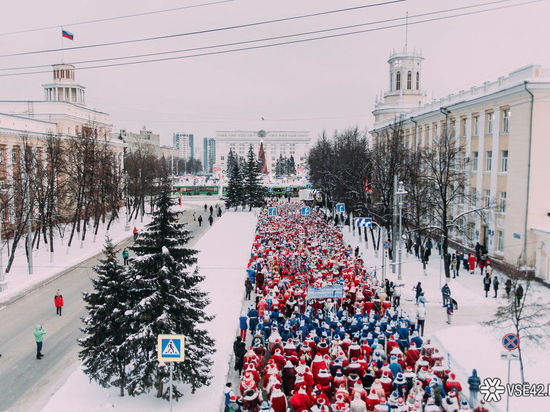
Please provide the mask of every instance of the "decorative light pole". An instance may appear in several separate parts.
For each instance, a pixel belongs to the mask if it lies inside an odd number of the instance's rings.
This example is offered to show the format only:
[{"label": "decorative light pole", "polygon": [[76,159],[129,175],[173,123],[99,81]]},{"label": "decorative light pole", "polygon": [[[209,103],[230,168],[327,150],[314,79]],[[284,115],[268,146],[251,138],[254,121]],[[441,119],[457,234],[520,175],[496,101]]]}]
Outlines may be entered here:
[{"label": "decorative light pole", "polygon": [[124,226],[125,231],[129,231],[130,230],[129,219],[129,215],[128,188],[128,175],[126,171],[123,174],[124,183],[124,187],[125,207],[125,228]]},{"label": "decorative light pole", "polygon": [[404,185],[402,181],[399,181],[397,190],[394,194],[398,197],[399,213],[399,222],[398,255],[398,280],[402,280],[402,273],[401,269],[402,263],[402,245],[403,241],[402,236],[402,216],[403,200],[403,196],[409,193],[404,189]]}]

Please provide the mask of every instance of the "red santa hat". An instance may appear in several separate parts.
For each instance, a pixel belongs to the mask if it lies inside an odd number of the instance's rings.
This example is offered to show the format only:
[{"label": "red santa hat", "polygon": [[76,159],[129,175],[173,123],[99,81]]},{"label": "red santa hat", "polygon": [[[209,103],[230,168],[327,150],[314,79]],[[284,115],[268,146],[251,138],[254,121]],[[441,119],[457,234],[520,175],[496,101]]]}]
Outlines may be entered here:
[{"label": "red santa hat", "polygon": [[281,389],[281,385],[280,383],[276,383],[274,386],[275,389],[279,390]]},{"label": "red santa hat", "polygon": [[451,373],[450,376],[452,380],[455,380],[456,375],[453,373]]}]

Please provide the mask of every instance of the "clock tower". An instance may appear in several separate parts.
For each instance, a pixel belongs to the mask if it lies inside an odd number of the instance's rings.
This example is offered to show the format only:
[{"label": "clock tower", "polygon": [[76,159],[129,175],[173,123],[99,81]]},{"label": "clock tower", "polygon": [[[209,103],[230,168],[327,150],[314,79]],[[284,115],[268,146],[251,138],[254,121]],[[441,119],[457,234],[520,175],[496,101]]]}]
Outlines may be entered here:
[{"label": "clock tower", "polygon": [[426,97],[423,86],[422,63],[423,59],[421,52],[413,51],[408,51],[406,48],[400,52],[392,51],[388,61],[390,68],[389,89],[383,95],[377,98],[373,114],[375,117],[375,125],[382,121],[395,118],[417,107],[421,106],[425,103]]}]

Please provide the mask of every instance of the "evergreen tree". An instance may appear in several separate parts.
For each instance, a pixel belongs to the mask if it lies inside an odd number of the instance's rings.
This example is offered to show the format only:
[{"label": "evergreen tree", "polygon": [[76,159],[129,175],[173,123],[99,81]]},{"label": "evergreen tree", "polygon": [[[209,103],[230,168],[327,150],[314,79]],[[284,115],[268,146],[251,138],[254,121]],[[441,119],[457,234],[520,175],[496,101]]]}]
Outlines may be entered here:
[{"label": "evergreen tree", "polygon": [[[185,345],[186,353],[185,362],[175,364],[173,368],[173,379],[191,385],[192,393],[201,386],[209,384],[212,361],[210,357],[215,350],[213,341],[201,325],[213,320],[203,312],[209,301],[206,293],[200,290],[199,285],[205,278],[196,270],[192,271],[188,268],[196,262],[196,251],[184,247],[190,238],[189,231],[183,229],[183,225],[177,222],[176,212],[172,211],[173,202],[170,197],[169,182],[165,180],[153,214],[153,220],[138,237],[135,244],[130,249],[137,255],[128,271],[129,310],[125,312],[129,325],[130,333],[123,347],[132,357],[127,376],[129,395],[139,395],[156,386],[158,397],[168,398],[169,388],[165,389],[163,383],[169,375],[168,366],[158,364],[156,357],[157,334],[183,334],[186,338]],[[177,399],[183,395],[173,384],[173,396]]]},{"label": "evergreen tree", "polygon": [[235,211],[238,206],[244,204],[244,196],[243,179],[241,174],[241,170],[237,161],[233,161],[230,178],[228,183],[227,194],[227,199],[225,203],[227,208],[235,207]]},{"label": "evergreen tree", "polygon": [[230,149],[229,153],[227,157],[227,174],[230,179],[232,176],[234,166],[237,162],[237,160],[234,154],[231,149]]},{"label": "evergreen tree", "polygon": [[293,155],[292,154],[288,160],[288,175],[296,175],[296,171],[295,162]]},{"label": "evergreen tree", "polygon": [[262,166],[261,165],[256,158],[252,145],[250,145],[244,171],[244,185],[245,201],[249,206],[249,208],[262,206],[263,202],[264,190],[260,183],[260,175]]},{"label": "evergreen tree", "polygon": [[126,373],[130,358],[126,352],[121,347],[128,337],[128,325],[125,313],[128,308],[128,294],[125,285],[126,279],[124,267],[119,264],[116,257],[117,253],[109,237],[107,236],[104,251],[105,258],[92,269],[99,275],[91,281],[95,291],[83,294],[88,316],[82,319],[85,325],[81,330],[85,333],[83,338],[79,339],[79,344],[82,348],[78,357],[83,361],[84,371],[88,377],[104,387],[116,386],[120,388],[120,395],[124,397],[124,390],[127,384]]}]

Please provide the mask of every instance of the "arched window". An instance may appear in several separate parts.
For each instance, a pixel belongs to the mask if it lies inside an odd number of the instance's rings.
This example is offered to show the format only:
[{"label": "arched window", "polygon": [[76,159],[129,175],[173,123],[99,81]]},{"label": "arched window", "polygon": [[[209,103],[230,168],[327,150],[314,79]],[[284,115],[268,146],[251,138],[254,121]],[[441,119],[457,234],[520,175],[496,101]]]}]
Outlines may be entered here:
[{"label": "arched window", "polygon": [[396,90],[400,90],[401,77],[400,72],[399,70],[396,74]]},{"label": "arched window", "polygon": [[416,89],[419,90],[420,82],[420,77],[419,72],[416,72]]},{"label": "arched window", "polygon": [[407,76],[407,88],[408,90],[412,89],[412,75],[411,71],[408,71]]}]

